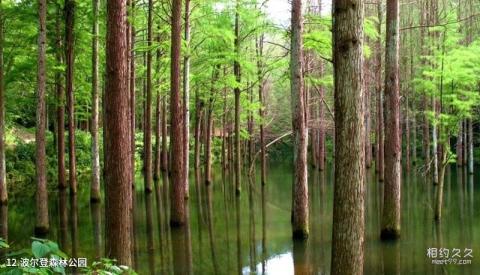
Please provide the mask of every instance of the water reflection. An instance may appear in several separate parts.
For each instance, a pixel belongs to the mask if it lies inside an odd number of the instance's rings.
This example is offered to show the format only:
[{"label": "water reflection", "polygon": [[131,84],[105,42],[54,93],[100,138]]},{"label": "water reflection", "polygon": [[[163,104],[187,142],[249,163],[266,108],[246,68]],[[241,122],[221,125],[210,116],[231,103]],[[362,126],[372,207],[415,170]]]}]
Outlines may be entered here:
[{"label": "water reflection", "polygon": [[93,245],[95,253],[95,260],[99,260],[102,258],[103,254],[102,234],[101,211],[101,206],[100,202],[92,202],[90,205],[92,223],[93,225],[93,241],[94,239]]},{"label": "water reflection", "polygon": [[[133,239],[135,244],[135,268],[139,274],[316,274],[330,274],[333,191],[333,176],[331,167],[322,172],[311,171],[309,185],[310,195],[310,237],[307,243],[293,243],[291,239],[291,226],[290,221],[292,173],[289,165],[276,164],[270,167],[268,184],[262,187],[257,177],[249,180],[244,176],[244,191],[238,199],[235,195],[235,186],[228,174],[222,178],[220,171],[215,172],[214,182],[208,187],[204,186],[200,170],[192,174],[191,196],[186,205],[188,224],[183,228],[172,230],[169,225],[169,192],[171,188],[165,173],[155,185],[155,193],[147,194],[137,187],[134,197]],[[364,274],[430,274],[434,273],[473,274],[480,269],[480,262],[474,260],[471,265],[435,267],[426,256],[427,248],[442,246],[448,248],[472,248],[474,252],[480,250],[478,239],[480,228],[477,218],[480,201],[476,184],[479,174],[468,176],[463,169],[452,166],[446,176],[442,224],[436,225],[434,221],[434,207],[435,187],[421,175],[404,175],[402,193],[402,239],[393,244],[379,242],[379,233],[384,183],[378,182],[374,174],[369,174],[366,186],[365,215],[365,247]],[[87,257],[90,263],[104,255],[104,204],[90,204],[88,188],[84,194],[80,188],[77,197],[70,198],[66,191],[51,194],[51,232],[48,238],[57,241],[63,250],[71,256]],[[9,207],[8,238],[15,248],[28,247],[31,243],[26,227],[33,229],[34,223],[31,218],[35,212],[35,204],[25,200],[11,200]],[[0,233],[5,232],[6,216],[6,207],[0,210]]]}]

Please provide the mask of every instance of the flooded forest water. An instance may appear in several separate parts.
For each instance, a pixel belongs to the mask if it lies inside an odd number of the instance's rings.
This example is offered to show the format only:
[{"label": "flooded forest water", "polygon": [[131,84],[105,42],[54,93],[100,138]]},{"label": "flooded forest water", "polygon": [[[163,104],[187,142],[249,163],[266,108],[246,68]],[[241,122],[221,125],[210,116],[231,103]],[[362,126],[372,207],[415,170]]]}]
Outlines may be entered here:
[{"label": "flooded forest water", "polygon": [[[190,198],[188,202],[188,224],[185,228],[172,230],[168,224],[169,206],[168,185],[165,178],[156,184],[156,191],[146,195],[139,186],[134,195],[134,269],[140,274],[326,274],[330,271],[333,192],[333,167],[323,172],[309,170],[310,228],[310,238],[306,243],[292,242],[290,221],[292,174],[290,164],[270,164],[267,185],[262,187],[258,181],[242,176],[242,195],[237,200],[232,177],[223,178],[220,170],[215,170],[213,185],[206,187],[200,177],[192,171],[190,181]],[[480,174],[469,176],[461,169],[451,165],[447,172],[445,183],[443,219],[439,225],[435,223],[433,217],[436,187],[425,181],[425,177],[419,174],[404,175],[402,183],[402,235],[400,241],[392,244],[379,241],[382,202],[383,184],[376,180],[374,169],[368,171],[366,188],[365,274],[478,274],[480,262],[475,259],[480,255],[480,195],[478,182]],[[59,243],[62,250],[73,257],[87,257],[90,263],[97,258],[104,256],[105,213],[103,203],[89,203],[88,182],[84,182],[81,192],[76,199],[71,199],[68,193],[49,193],[51,230],[48,238]],[[8,211],[8,237],[14,248],[28,247],[35,223],[35,200],[18,200],[10,202],[8,207],[16,211]],[[474,249],[472,263],[467,265],[433,265],[427,254],[427,248]],[[139,177],[136,184],[143,187],[143,179]]]}]

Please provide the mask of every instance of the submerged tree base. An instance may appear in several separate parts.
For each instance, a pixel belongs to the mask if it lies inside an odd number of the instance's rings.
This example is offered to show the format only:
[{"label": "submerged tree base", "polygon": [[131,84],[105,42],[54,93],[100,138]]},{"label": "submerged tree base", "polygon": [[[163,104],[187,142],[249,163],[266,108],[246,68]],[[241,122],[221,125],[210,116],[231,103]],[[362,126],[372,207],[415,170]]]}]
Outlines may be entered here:
[{"label": "submerged tree base", "polygon": [[292,236],[294,240],[304,240],[308,239],[309,235],[309,233],[307,229],[295,229],[297,230],[293,230]]},{"label": "submerged tree base", "polygon": [[44,238],[48,235],[49,231],[49,228],[46,226],[36,226],[34,230],[34,234],[35,236],[40,238]]},{"label": "submerged tree base", "polygon": [[185,226],[185,222],[178,221],[172,220],[170,222],[170,226],[173,228],[180,228],[184,226]]},{"label": "submerged tree base", "polygon": [[392,240],[396,240],[400,238],[400,231],[396,229],[390,228],[384,228],[386,229],[382,229],[380,238],[385,241]]}]

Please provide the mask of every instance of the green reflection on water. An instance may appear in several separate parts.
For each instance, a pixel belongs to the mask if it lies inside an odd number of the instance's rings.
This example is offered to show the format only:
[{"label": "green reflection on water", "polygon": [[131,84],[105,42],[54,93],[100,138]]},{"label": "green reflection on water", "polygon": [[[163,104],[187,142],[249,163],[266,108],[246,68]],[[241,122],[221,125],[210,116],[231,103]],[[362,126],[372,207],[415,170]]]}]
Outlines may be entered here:
[{"label": "green reflection on water", "polygon": [[[189,225],[183,229],[172,231],[168,225],[169,206],[168,185],[165,177],[158,183],[153,194],[145,195],[140,187],[135,193],[134,222],[134,247],[135,269],[141,274],[233,274],[237,273],[300,274],[320,274],[329,273],[330,265],[333,193],[333,172],[331,168],[324,172],[310,171],[310,238],[307,243],[293,243],[291,239],[290,215],[292,175],[290,166],[285,164],[271,164],[267,185],[262,189],[258,179],[250,180],[244,176],[243,193],[239,199],[235,198],[233,182],[229,176],[223,179],[219,170],[215,170],[213,184],[207,188],[200,177],[192,171],[190,180]],[[423,176],[413,174],[404,176],[402,188],[402,239],[396,243],[381,243],[379,239],[383,184],[376,182],[374,171],[368,171],[368,177],[366,199],[365,274],[430,274],[434,273],[473,274],[480,269],[480,261],[475,259],[480,251],[480,212],[478,184],[473,178],[452,166],[446,175],[443,220],[439,226],[433,222],[433,205],[436,191],[434,186],[426,183]],[[88,258],[90,262],[103,256],[105,214],[103,204],[89,204],[88,188],[83,188],[76,199],[72,199],[65,193],[50,193],[51,231],[48,238],[57,241],[68,254]],[[8,216],[9,241],[17,248],[29,246],[34,226],[35,208],[34,201],[19,200],[10,202]],[[427,248],[473,248],[473,257],[471,265],[433,265],[427,255]],[[142,187],[144,181],[139,178],[137,184]]]}]

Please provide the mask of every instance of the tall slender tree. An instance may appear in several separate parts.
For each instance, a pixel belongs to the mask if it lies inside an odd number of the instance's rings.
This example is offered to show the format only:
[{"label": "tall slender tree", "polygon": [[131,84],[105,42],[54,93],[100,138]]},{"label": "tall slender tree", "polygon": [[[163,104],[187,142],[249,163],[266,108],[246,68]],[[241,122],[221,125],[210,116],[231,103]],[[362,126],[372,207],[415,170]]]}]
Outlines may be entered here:
[{"label": "tall slender tree", "polygon": [[260,142],[261,158],[260,162],[261,168],[261,184],[264,185],[266,184],[266,149],[265,138],[264,121],[265,113],[264,108],[265,110],[264,101],[264,86],[265,88],[264,82],[263,61],[264,37],[263,33],[258,37],[256,39],[257,69],[259,71],[257,72],[258,82],[258,96],[260,105],[259,112],[259,116],[262,121],[259,123],[260,137]]},{"label": "tall slender tree", "polygon": [[376,104],[377,110],[376,140],[377,144],[376,169],[378,173],[378,177],[380,181],[384,181],[384,113],[383,108],[384,104],[382,84],[382,47],[381,42],[382,20],[383,15],[382,6],[382,0],[377,0],[377,11],[378,21],[377,26],[378,38],[376,39],[375,46],[376,44],[375,51],[376,51],[375,56],[376,61],[375,76],[377,100]]},{"label": "tall slender tree", "polygon": [[68,141],[69,161],[69,176],[70,190],[73,195],[77,192],[76,171],[75,133],[75,119],[74,117],[75,113],[74,108],[75,104],[74,89],[74,32],[75,6],[75,0],[65,0],[65,34],[66,78],[67,107],[68,113],[68,131],[69,137]]},{"label": "tall slender tree", "polygon": [[39,0],[38,3],[39,26],[38,47],[37,83],[37,99],[36,122],[36,180],[37,184],[36,201],[36,219],[35,234],[40,236],[48,233],[49,229],[48,201],[47,182],[46,155],[46,98],[46,50],[47,42],[46,38],[47,28],[46,29],[47,5],[46,0]]},{"label": "tall slender tree", "polygon": [[[65,93],[63,84],[64,76],[63,72],[57,71],[55,74],[55,80],[57,103],[56,113],[57,125],[57,147],[58,185],[59,189],[67,189],[65,159]],[[57,7],[55,38],[56,40],[56,50],[55,54],[56,62],[59,65],[63,64],[64,60],[63,55],[63,36],[61,30],[61,24],[63,13],[59,3]]]},{"label": "tall slender tree", "polygon": [[[135,39],[136,35],[135,31],[135,27],[133,23],[135,19],[135,0],[130,0],[129,16],[131,21],[128,23],[129,27],[130,40],[129,41],[128,53],[130,57],[128,59],[130,63],[128,64],[129,68],[129,80],[130,82],[128,86],[129,87],[130,107],[131,146],[132,154],[131,153],[132,170],[135,175],[135,155],[136,149],[135,138],[136,116],[136,83],[135,60],[135,50],[134,52],[135,44]],[[134,180],[132,177],[132,186],[134,186]]]},{"label": "tall slender tree", "polygon": [[399,4],[398,0],[387,0],[386,35],[385,74],[385,100],[386,104],[385,147],[385,179],[381,239],[395,239],[400,237],[400,228],[401,166],[400,117],[399,75],[399,38],[400,34],[399,29]]},{"label": "tall slender tree", "polygon": [[339,0],[333,2],[334,19],[333,24],[334,88],[335,110],[335,175],[333,216],[332,259],[331,274],[363,274],[364,237],[365,223],[364,219],[365,211],[364,203],[365,193],[364,125],[362,79],[363,75],[363,59],[362,55],[364,8],[364,0]]},{"label": "tall slender tree", "polygon": [[5,149],[5,100],[4,77],[4,65],[3,58],[4,36],[4,20],[3,9],[1,0],[0,1],[0,205],[6,204],[8,200],[7,184],[6,179],[6,172]]},{"label": "tall slender tree", "polygon": [[148,11],[147,34],[147,45],[148,49],[146,55],[147,70],[146,83],[146,87],[145,118],[145,123],[144,127],[145,131],[144,165],[145,169],[145,191],[149,193],[153,191],[153,180],[152,157],[152,109],[151,111],[152,103],[152,50],[151,50],[153,35],[153,0],[148,0]]},{"label": "tall slender tree", "polygon": [[187,51],[184,57],[183,74],[183,87],[184,91],[183,95],[184,121],[184,169],[185,174],[184,178],[185,182],[185,197],[188,198],[189,196],[189,167],[190,129],[190,109],[189,105],[190,99],[190,47],[190,0],[185,0],[185,14],[184,18],[185,22],[184,27],[185,27],[185,31],[184,35]]},{"label": "tall slender tree", "polygon": [[235,25],[234,29],[235,37],[234,45],[235,51],[234,72],[235,78],[237,83],[234,89],[235,103],[235,161],[234,165],[235,177],[235,182],[236,194],[240,196],[241,190],[241,157],[240,134],[240,95],[241,91],[239,86],[241,82],[241,68],[239,60],[240,56],[240,25],[240,15],[239,11],[240,7],[240,0],[236,0],[235,17]]},{"label": "tall slender tree", "polygon": [[93,16],[92,39],[92,121],[91,125],[92,143],[92,173],[91,192],[90,196],[92,201],[100,201],[100,167],[99,144],[99,137],[98,133],[99,129],[99,97],[98,86],[99,82],[98,65],[98,32],[99,0],[93,0],[92,4],[93,6]]},{"label": "tall slender tree", "polygon": [[126,22],[126,0],[107,0],[106,71],[105,110],[105,125],[106,135],[105,144],[106,156],[105,163],[106,205],[106,256],[117,260],[120,264],[131,266],[132,262],[131,248],[132,244],[132,186],[130,182],[132,178],[131,143],[129,92],[126,88],[127,71]]},{"label": "tall slender tree", "polygon": [[304,239],[308,238],[309,231],[308,192],[307,152],[308,142],[308,136],[305,95],[303,73],[303,46],[302,31],[303,27],[302,4],[302,0],[292,0],[291,24],[292,28],[291,41],[291,53],[290,66],[291,88],[292,116],[294,147],[294,170],[293,203],[293,238]]},{"label": "tall slender tree", "polygon": [[185,197],[185,190],[183,164],[184,157],[183,156],[184,151],[183,132],[183,115],[180,97],[180,79],[181,47],[182,39],[181,34],[182,0],[173,0],[172,4],[171,45],[171,92],[170,103],[171,125],[171,137],[170,141],[172,153],[171,160],[171,169],[173,192],[171,192],[171,213],[170,222],[171,226],[183,226],[185,222],[185,207],[184,203]]}]

